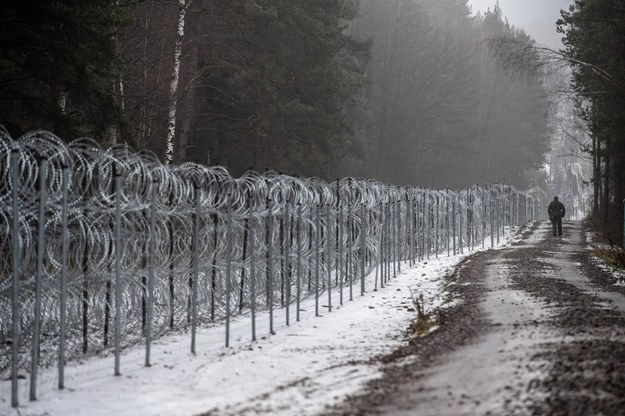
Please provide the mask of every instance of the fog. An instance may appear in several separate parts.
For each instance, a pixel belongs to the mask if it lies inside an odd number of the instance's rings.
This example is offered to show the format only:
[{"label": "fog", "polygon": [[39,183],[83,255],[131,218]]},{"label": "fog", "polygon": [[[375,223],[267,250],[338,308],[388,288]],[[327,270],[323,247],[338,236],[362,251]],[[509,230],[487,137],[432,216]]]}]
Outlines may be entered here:
[{"label": "fog", "polygon": [[[530,35],[539,43],[544,44],[553,48],[562,48],[561,35],[557,33],[555,23],[560,16],[560,10],[569,8],[568,7],[572,0],[500,0],[499,3],[502,9],[503,15],[507,17],[510,23],[525,30]],[[468,0],[468,4],[472,7],[474,13],[481,11],[485,11],[489,8],[492,10],[497,0]]]}]

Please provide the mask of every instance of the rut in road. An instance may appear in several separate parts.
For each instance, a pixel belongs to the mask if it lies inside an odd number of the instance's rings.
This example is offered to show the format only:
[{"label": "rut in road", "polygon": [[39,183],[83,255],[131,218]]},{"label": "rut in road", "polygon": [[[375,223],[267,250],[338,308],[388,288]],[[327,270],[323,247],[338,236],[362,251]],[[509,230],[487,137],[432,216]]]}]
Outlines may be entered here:
[{"label": "rut in road", "polygon": [[364,393],[329,411],[329,415],[572,415],[625,415],[625,287],[615,285],[612,275],[597,266],[587,245],[583,222],[564,222],[564,237],[551,237],[550,223],[537,223],[523,233],[523,238],[505,249],[480,253],[465,260],[452,277],[454,292],[462,301],[443,315],[440,329],[383,358],[387,363],[384,377],[369,384]]}]

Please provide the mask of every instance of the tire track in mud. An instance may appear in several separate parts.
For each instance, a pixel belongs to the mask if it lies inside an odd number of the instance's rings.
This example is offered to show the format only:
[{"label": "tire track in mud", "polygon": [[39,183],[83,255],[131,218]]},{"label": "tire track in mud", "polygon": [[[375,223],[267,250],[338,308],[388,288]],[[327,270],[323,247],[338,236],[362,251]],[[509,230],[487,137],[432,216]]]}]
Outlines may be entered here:
[{"label": "tire track in mud", "polygon": [[527,253],[519,253],[520,257],[540,258],[544,268],[538,278],[519,270],[513,276],[520,289],[549,302],[555,316],[547,323],[559,333],[556,339],[541,346],[541,350],[531,358],[535,361],[548,362],[548,372],[530,386],[528,392],[535,397],[527,409],[527,415],[625,415],[625,309],[625,299],[623,288],[614,286],[608,274],[595,267],[585,241],[581,224],[570,223],[564,239],[547,238],[536,248],[527,249]]},{"label": "tire track in mud", "polygon": [[440,329],[424,337],[413,340],[408,345],[381,359],[385,364],[384,377],[370,382],[364,392],[327,411],[327,415],[552,415],[625,415],[625,288],[613,286],[609,275],[595,266],[585,242],[581,223],[569,222],[565,224],[563,238],[551,238],[549,224],[535,224],[521,239],[506,249],[479,253],[463,261],[452,277],[454,295],[463,300],[458,305],[444,312]]}]

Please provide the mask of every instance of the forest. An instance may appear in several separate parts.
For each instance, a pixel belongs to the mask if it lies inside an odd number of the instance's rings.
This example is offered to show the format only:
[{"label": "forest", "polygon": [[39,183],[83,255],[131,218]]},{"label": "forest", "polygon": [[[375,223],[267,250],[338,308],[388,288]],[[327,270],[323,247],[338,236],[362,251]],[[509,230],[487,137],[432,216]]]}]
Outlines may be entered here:
[{"label": "forest", "polygon": [[[549,106],[541,69],[519,75],[500,64],[487,47],[486,40],[500,35],[530,45],[534,42],[526,33],[508,23],[498,6],[483,14],[473,15],[465,0],[169,0],[118,0],[60,0],[52,2],[9,0],[1,5],[0,123],[14,137],[36,129],[50,130],[67,141],[90,136],[104,147],[125,143],[137,150],[154,152],[165,163],[180,164],[186,162],[225,166],[235,177],[249,170],[270,170],[296,176],[373,178],[390,184],[454,189],[484,183],[505,182],[526,190],[546,181],[537,171],[543,166],[550,139]],[[619,170],[606,157],[618,144],[602,139],[597,142],[603,170],[612,164],[614,181]],[[613,198],[606,190],[602,198]]]},{"label": "forest", "polygon": [[572,66],[572,77],[570,89],[574,96],[578,113],[592,140],[591,145],[582,148],[592,159],[593,172],[592,179],[593,193],[592,216],[610,245],[625,245],[623,231],[623,205],[625,197],[625,107],[625,2],[616,0],[576,0],[568,10],[562,12],[562,17],[558,22],[557,30],[563,34],[565,49],[562,56]]}]

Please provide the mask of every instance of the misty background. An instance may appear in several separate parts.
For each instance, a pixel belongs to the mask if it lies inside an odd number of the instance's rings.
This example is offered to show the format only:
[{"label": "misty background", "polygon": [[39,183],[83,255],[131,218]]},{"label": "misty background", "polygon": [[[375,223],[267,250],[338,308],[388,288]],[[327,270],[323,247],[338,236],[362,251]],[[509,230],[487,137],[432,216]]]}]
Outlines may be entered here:
[{"label": "misty background", "polygon": [[194,163],[225,166],[235,177],[250,169],[329,179],[350,176],[372,178],[391,184],[443,188],[459,188],[495,182],[507,183],[547,195],[556,192],[574,194],[567,177],[559,180],[551,150],[559,146],[558,138],[576,132],[561,125],[570,116],[549,89],[546,74],[539,67],[521,74],[505,67],[486,46],[489,38],[505,37],[525,45],[556,42],[555,22],[567,1],[351,0],[293,2],[285,0],[182,0],[170,2],[89,0],[81,3],[29,4],[13,0],[2,5],[4,64],[0,69],[0,121],[14,137],[35,129],[49,129],[67,141],[88,136],[105,146],[125,143],[138,150],[151,151],[168,164]]},{"label": "misty background", "polygon": [[[563,47],[561,40],[563,35],[556,33],[556,22],[560,17],[560,10],[567,10],[572,1],[570,0],[499,0],[499,4],[504,14],[510,23],[521,28],[539,43],[544,44],[554,49],[558,49]],[[469,0],[469,5],[471,6],[474,13],[480,12],[484,12],[489,9],[493,10],[498,0]]]}]

